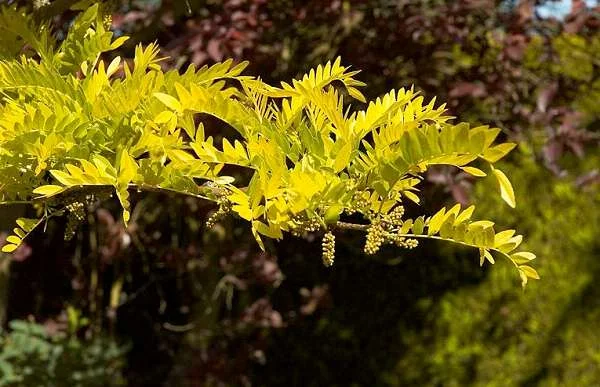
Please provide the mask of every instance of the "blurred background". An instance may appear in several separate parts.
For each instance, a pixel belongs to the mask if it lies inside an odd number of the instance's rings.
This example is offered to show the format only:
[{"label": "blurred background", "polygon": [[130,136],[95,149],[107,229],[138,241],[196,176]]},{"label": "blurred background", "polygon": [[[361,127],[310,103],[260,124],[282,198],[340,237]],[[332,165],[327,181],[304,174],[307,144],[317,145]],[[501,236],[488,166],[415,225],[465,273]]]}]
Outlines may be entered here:
[{"label": "blurred background", "polygon": [[[537,253],[536,267],[542,278],[522,290],[513,269],[503,262],[480,269],[478,254],[443,244],[425,243],[411,251],[388,248],[375,257],[363,256],[356,234],[339,235],[336,264],[331,268],[322,267],[319,241],[289,237],[260,253],[246,225],[231,218],[209,231],[203,225],[215,207],[185,197],[154,194],[134,195],[131,225],[124,230],[116,203],[108,202],[88,213],[88,221],[69,242],[63,240],[65,222],[50,223],[46,234],[35,235],[14,254],[0,259],[0,386],[600,386],[600,270],[600,8],[596,1],[484,0],[106,0],[115,32],[133,37],[116,54],[131,58],[135,45],[159,41],[170,68],[210,64],[229,58],[251,61],[247,73],[273,83],[290,79],[336,57],[362,71],[359,78],[367,83],[364,93],[373,99],[391,89],[414,85],[427,99],[437,97],[458,120],[501,127],[503,136],[520,144],[501,166],[512,178],[518,199],[516,211],[502,204],[491,181],[478,182],[452,168],[431,170],[423,185],[426,211],[457,201],[478,203],[480,217],[495,219],[500,227],[515,227],[526,236],[527,250]],[[76,13],[66,10],[69,1],[55,0],[57,13],[52,22],[59,37]],[[4,208],[0,214],[0,229],[8,230],[25,208]],[[0,1],[32,8],[32,1]]]}]

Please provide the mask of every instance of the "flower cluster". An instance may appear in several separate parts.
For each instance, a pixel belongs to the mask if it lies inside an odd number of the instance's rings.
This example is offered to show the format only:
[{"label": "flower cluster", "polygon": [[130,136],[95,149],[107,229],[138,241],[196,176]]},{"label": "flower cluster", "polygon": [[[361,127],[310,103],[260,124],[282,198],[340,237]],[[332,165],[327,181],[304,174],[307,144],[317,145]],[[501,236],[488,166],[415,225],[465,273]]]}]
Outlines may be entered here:
[{"label": "flower cluster", "polygon": [[37,10],[50,4],[50,1],[48,0],[34,0],[33,2],[33,6],[35,10]]},{"label": "flower cluster", "polygon": [[366,191],[356,191],[353,196],[352,201],[352,205],[345,209],[345,211],[349,216],[357,212],[364,212],[369,208],[370,204],[369,200],[365,197],[364,192]]},{"label": "flower cluster", "polygon": [[323,263],[327,268],[333,265],[335,257],[335,236],[332,232],[327,232],[324,236],[322,242],[322,257]]},{"label": "flower cluster", "polygon": [[223,219],[229,214],[231,213],[232,207],[232,203],[224,196],[222,196],[216,201],[219,206],[218,210],[209,217],[206,222],[206,228],[210,228],[214,227],[217,223]]},{"label": "flower cluster", "polygon": [[418,246],[418,240],[413,238],[407,238],[403,236],[400,236],[396,234],[391,238],[390,239],[399,247],[410,249],[414,248]]},{"label": "flower cluster", "polygon": [[319,231],[321,229],[322,225],[318,218],[307,218],[301,215],[297,215],[292,218],[291,227],[291,233],[297,237],[301,237],[308,233],[313,232]]},{"label": "flower cluster", "polygon": [[410,249],[414,248],[418,245],[418,241],[413,238],[408,238],[399,233],[399,229],[403,225],[404,207],[400,205],[387,214],[379,217],[372,220],[371,226],[368,228],[367,233],[366,241],[364,249],[365,253],[372,255],[377,253],[383,244],[388,243],[392,243],[399,247]]},{"label": "flower cluster", "polygon": [[110,29],[112,25],[112,16],[110,15],[105,15],[103,18],[102,23],[105,29]]},{"label": "flower cluster", "polygon": [[397,206],[388,214],[383,216],[383,221],[388,225],[393,227],[397,227],[401,225],[402,223],[402,218],[404,215],[404,207],[402,206]]},{"label": "flower cluster", "polygon": [[66,228],[64,234],[64,240],[67,241],[71,240],[74,236],[79,226],[85,218],[86,213],[85,209],[85,205],[80,201],[76,201],[69,204],[65,207],[68,212]]},{"label": "flower cluster", "polygon": [[386,240],[386,231],[380,223],[382,222],[376,221],[369,227],[367,231],[366,242],[364,248],[364,252],[369,255],[373,255],[377,253],[382,245]]}]

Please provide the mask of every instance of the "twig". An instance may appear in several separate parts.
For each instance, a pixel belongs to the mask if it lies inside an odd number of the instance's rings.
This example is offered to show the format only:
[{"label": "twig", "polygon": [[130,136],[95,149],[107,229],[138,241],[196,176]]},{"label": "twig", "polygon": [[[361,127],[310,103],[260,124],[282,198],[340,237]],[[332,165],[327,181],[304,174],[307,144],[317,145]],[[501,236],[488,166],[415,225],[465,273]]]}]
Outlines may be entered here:
[{"label": "twig", "polygon": [[371,225],[358,224],[338,221],[333,227],[339,229],[347,230],[360,231],[367,231],[370,226]]}]

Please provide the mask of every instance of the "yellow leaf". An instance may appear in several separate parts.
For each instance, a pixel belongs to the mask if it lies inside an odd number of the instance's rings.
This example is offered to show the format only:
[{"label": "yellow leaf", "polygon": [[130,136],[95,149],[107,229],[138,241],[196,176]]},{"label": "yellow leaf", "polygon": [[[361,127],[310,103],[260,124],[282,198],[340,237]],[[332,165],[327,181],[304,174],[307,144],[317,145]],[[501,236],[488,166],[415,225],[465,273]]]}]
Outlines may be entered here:
[{"label": "yellow leaf", "polygon": [[14,228],[13,231],[14,234],[21,238],[21,239],[26,237],[26,233],[20,228],[16,227],[18,228]]},{"label": "yellow leaf", "polygon": [[95,155],[91,157],[93,162],[96,166],[98,171],[101,176],[108,176],[115,177],[116,173],[115,169],[107,159],[99,155]]},{"label": "yellow leaf", "polygon": [[168,150],[167,152],[167,156],[168,156],[170,160],[180,162],[191,162],[196,159],[189,153],[183,150],[175,149],[173,150]]},{"label": "yellow leaf", "polygon": [[127,184],[133,180],[137,173],[138,166],[134,159],[130,156],[127,150],[123,150],[121,154],[120,162],[119,167],[119,179],[118,179],[120,183]]},{"label": "yellow leaf", "polygon": [[163,124],[171,120],[171,119],[174,115],[175,114],[171,111],[163,111],[156,116],[153,121],[158,124]]},{"label": "yellow leaf", "polygon": [[44,170],[46,169],[48,165],[47,164],[45,161],[41,160],[40,160],[35,170],[35,174],[38,175]]},{"label": "yellow leaf", "polygon": [[193,104],[193,98],[191,94],[188,90],[186,90],[184,86],[177,82],[175,84],[175,88],[180,101],[183,105],[184,106],[189,106]]},{"label": "yellow leaf", "polygon": [[446,209],[442,208],[440,211],[433,215],[429,222],[428,227],[428,235],[433,235],[438,232],[443,222]]},{"label": "yellow leaf", "polygon": [[509,180],[503,172],[498,169],[493,169],[493,172],[499,184],[502,199],[507,203],[510,207],[515,208],[516,204],[515,196],[513,188]]},{"label": "yellow leaf", "polygon": [[117,71],[120,64],[121,58],[122,57],[118,56],[114,58],[109,65],[106,71],[107,76],[109,77]]},{"label": "yellow leaf", "polygon": [[471,205],[457,216],[455,220],[454,225],[457,225],[462,223],[470,219],[475,209],[475,205]]},{"label": "yellow leaf", "polygon": [[413,223],[412,219],[408,219],[403,222],[403,223],[400,230],[399,231],[400,234],[407,234],[410,230],[413,224]]},{"label": "yellow leaf", "polygon": [[524,289],[528,281],[527,275],[523,272],[524,271],[519,270],[519,273],[522,283],[521,282],[523,289]]},{"label": "yellow leaf", "polygon": [[122,36],[118,38],[111,43],[110,48],[112,50],[114,50],[120,47],[123,43],[129,39],[129,37],[127,36]]},{"label": "yellow leaf", "polygon": [[540,279],[539,275],[535,269],[529,266],[525,265],[521,265],[520,267],[519,265],[519,270],[525,274],[528,278],[536,279]]},{"label": "yellow leaf", "polygon": [[153,95],[164,104],[171,109],[172,109],[178,112],[182,112],[183,110],[181,103],[175,98],[174,97],[164,93],[157,92],[153,94]]},{"label": "yellow leaf", "polygon": [[54,178],[60,182],[62,184],[66,186],[71,186],[78,185],[82,182],[81,181],[72,177],[72,176],[65,172],[57,170],[52,170],[50,171]]},{"label": "yellow leaf", "polygon": [[507,241],[515,235],[515,230],[506,230],[500,232],[495,235],[494,246],[497,247],[503,244],[509,242]]},{"label": "yellow leaf", "polygon": [[487,260],[492,264],[495,264],[495,261],[493,257],[489,251],[490,250],[486,250],[488,249],[484,250],[484,255]]},{"label": "yellow leaf", "polygon": [[445,221],[452,215],[457,216],[459,213],[461,208],[461,204],[460,203],[456,203],[451,209],[446,212],[445,218],[444,222]]},{"label": "yellow leaf", "polygon": [[366,100],[363,94],[357,89],[353,87],[348,87],[347,90],[350,96],[351,96],[359,101],[363,103],[366,103]]},{"label": "yellow leaf", "polygon": [[10,253],[17,249],[18,246],[13,244],[7,244],[2,247],[2,252],[9,253]]},{"label": "yellow leaf", "polygon": [[50,196],[58,193],[64,190],[65,188],[61,186],[55,185],[46,185],[38,187],[34,190],[33,191],[34,194],[37,194],[45,196]]},{"label": "yellow leaf", "polygon": [[74,165],[70,164],[66,164],[65,167],[72,177],[83,181],[85,180],[83,175],[83,171],[79,168]]},{"label": "yellow leaf", "polygon": [[233,206],[232,209],[235,212],[242,218],[249,221],[253,219],[253,215],[252,211],[249,206],[245,205],[238,204]]},{"label": "yellow leaf", "polygon": [[124,224],[127,225],[127,224],[130,219],[130,211],[129,211],[125,209],[124,208],[122,216],[123,218]]},{"label": "yellow leaf", "polygon": [[469,226],[487,228],[489,228],[494,226],[494,222],[493,222],[486,220],[477,220],[479,221],[475,221],[469,224]]},{"label": "yellow leaf", "polygon": [[111,308],[117,308],[119,304],[123,282],[123,278],[121,275],[117,280],[113,282],[110,293],[110,304]]},{"label": "yellow leaf", "polygon": [[419,235],[423,233],[424,225],[424,221],[422,216],[421,216],[416,219],[415,220],[413,225],[412,226],[412,231],[415,235]]},{"label": "yellow leaf", "polygon": [[523,239],[522,235],[518,235],[511,238],[507,241],[502,243],[494,247],[501,251],[505,253],[509,253],[515,249],[519,246]]},{"label": "yellow leaf", "polygon": [[265,247],[260,235],[254,226],[254,224],[252,228],[251,228],[253,236],[254,236],[257,243],[262,251],[265,251]]},{"label": "yellow leaf", "polygon": [[488,148],[483,154],[483,158],[490,163],[494,163],[501,159],[505,156],[512,150],[516,147],[516,143],[504,143],[493,147]]},{"label": "yellow leaf", "polygon": [[269,226],[259,221],[253,221],[252,224],[253,226],[259,233],[271,238],[275,239],[279,239],[283,237],[282,233],[279,227],[276,226],[272,224]]},{"label": "yellow leaf", "polygon": [[417,195],[410,191],[405,191],[401,193],[414,203],[418,204],[420,203],[420,199]]},{"label": "yellow leaf", "polygon": [[235,182],[235,178],[231,176],[223,175],[222,176],[218,176],[212,180],[216,183],[222,185],[231,184],[234,182]]},{"label": "yellow leaf", "polygon": [[82,167],[85,174],[89,175],[95,178],[99,178],[100,177],[97,169],[94,164],[93,164],[87,160],[83,159],[78,159],[78,160],[81,164]]},{"label": "yellow leaf", "polygon": [[517,264],[521,264],[526,263],[536,258],[535,254],[528,252],[517,252],[519,253],[515,253],[510,256],[514,263]]},{"label": "yellow leaf", "polygon": [[116,194],[119,201],[123,209],[122,216],[125,226],[127,226],[127,224],[130,219],[130,213],[129,209],[130,207],[130,203],[128,200],[129,194],[127,190],[127,189],[126,185],[125,187],[121,187],[120,189],[116,190]]},{"label": "yellow leaf", "polygon": [[29,232],[33,230],[40,222],[40,220],[38,219],[20,218],[16,220],[17,225],[22,229],[27,232]]},{"label": "yellow leaf", "polygon": [[487,176],[487,174],[481,170],[477,168],[473,167],[469,167],[467,166],[465,167],[461,167],[462,170],[467,173],[473,176],[479,177],[483,177]]},{"label": "yellow leaf", "polygon": [[334,171],[337,173],[347,167],[350,161],[352,150],[352,144],[348,141],[340,150],[338,154],[336,155],[334,165]]},{"label": "yellow leaf", "polygon": [[15,235],[11,235],[6,238],[7,243],[8,242],[17,245],[21,244],[22,240],[22,239]]}]

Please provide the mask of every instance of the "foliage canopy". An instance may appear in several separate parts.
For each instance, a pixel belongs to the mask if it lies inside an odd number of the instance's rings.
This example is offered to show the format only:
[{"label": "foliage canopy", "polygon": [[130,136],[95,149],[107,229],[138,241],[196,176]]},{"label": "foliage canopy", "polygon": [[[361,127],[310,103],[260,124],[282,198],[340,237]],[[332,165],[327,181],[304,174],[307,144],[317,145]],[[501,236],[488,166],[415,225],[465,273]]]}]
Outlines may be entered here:
[{"label": "foliage canopy", "polygon": [[[494,144],[500,129],[451,122],[442,105],[437,107],[410,89],[393,90],[368,104],[358,88],[365,85],[339,59],[313,69],[300,79],[273,87],[254,77],[241,75],[246,63],[234,64],[231,60],[198,69],[192,65],[184,72],[161,70],[158,46],[137,47],[132,62],[116,57],[106,65],[100,56],[119,47],[127,38],[115,38],[96,4],[78,16],[61,44],[56,43],[48,26],[38,26],[27,13],[15,8],[3,7],[0,16],[9,43],[3,41],[0,59],[0,200],[4,204],[25,202],[37,205],[39,218],[19,220],[3,251],[14,251],[27,234],[53,216],[68,214],[71,226],[84,218],[85,202],[116,194],[123,208],[123,222],[129,221],[129,193],[130,189],[172,191],[216,201],[220,207],[212,221],[230,212],[248,221],[259,245],[264,249],[263,238],[281,239],[284,232],[324,231],[324,263],[333,264],[334,229],[351,229],[367,231],[366,253],[376,253],[384,242],[411,248],[419,238],[441,239],[474,247],[480,250],[481,260],[494,263],[493,253],[506,257],[517,267],[524,286],[529,278],[539,278],[535,270],[526,264],[536,256],[528,252],[514,252],[523,240],[513,229],[496,233],[493,222],[487,220],[471,221],[474,208],[443,208],[430,217],[405,218],[403,204],[407,201],[420,202],[418,185],[424,172],[432,165],[451,165],[479,178],[487,175],[480,167],[486,166],[498,182],[502,198],[513,208],[516,199],[508,177],[493,165],[516,146],[511,143]],[[224,130],[232,128],[232,136],[209,135],[202,117],[213,116]],[[344,101],[350,98],[367,105],[364,110],[354,109]],[[369,223],[349,223],[343,220],[356,213]]]}]

